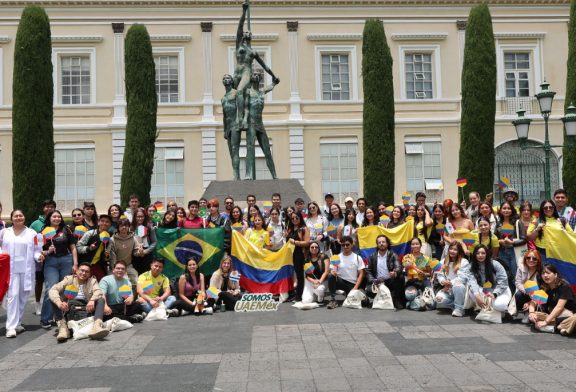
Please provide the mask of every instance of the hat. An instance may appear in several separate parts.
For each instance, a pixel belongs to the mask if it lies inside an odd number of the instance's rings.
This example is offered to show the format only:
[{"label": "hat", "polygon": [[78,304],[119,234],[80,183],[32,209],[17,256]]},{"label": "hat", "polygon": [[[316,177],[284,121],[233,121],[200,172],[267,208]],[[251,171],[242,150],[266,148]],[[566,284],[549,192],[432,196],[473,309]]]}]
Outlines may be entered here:
[{"label": "hat", "polygon": [[350,202],[352,202],[353,204],[354,200],[352,197],[351,197],[346,197],[344,201],[345,203]]},{"label": "hat", "polygon": [[508,193],[513,193],[516,199],[518,199],[519,195],[517,191],[513,188],[507,188],[507,189],[503,194],[504,198]]},{"label": "hat", "polygon": [[334,199],[334,196],[330,193],[326,193],[324,199],[327,200],[325,199],[330,198]]}]

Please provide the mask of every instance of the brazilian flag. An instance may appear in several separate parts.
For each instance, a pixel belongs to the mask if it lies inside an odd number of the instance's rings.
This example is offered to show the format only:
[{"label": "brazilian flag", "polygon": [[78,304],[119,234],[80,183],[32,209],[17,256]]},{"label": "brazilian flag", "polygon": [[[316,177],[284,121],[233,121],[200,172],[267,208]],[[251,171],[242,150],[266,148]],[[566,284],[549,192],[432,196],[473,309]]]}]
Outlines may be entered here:
[{"label": "brazilian flag", "polygon": [[155,257],[165,259],[165,265],[163,273],[168,277],[171,278],[181,275],[184,270],[186,263],[190,258],[194,258],[199,261],[200,271],[206,276],[210,275],[219,268],[219,265],[224,253],[224,228],[190,229],[178,228],[174,229],[162,228],[158,228],[156,232],[157,238],[157,244],[155,250]]}]

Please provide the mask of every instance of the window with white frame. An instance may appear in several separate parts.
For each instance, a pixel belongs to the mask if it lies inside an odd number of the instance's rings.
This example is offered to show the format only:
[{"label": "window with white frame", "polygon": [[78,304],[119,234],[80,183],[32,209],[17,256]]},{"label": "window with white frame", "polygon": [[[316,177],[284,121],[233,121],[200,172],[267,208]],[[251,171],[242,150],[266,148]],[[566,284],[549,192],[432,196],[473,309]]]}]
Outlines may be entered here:
[{"label": "window with white frame", "polygon": [[440,45],[403,45],[399,47],[400,70],[400,94],[402,99],[417,100],[425,100],[438,99],[442,98],[440,59]]},{"label": "window with white frame", "polygon": [[170,200],[174,200],[179,205],[184,203],[184,147],[183,143],[156,143],[154,158],[154,165],[151,184],[151,189],[150,196],[152,201],[161,201],[166,205]]},{"label": "window with white frame", "polygon": [[316,63],[316,99],[320,101],[354,101],[358,99],[357,73],[356,58],[356,46],[336,46],[328,45],[324,46],[320,45],[315,47]]},{"label": "window with white frame", "polygon": [[350,196],[355,199],[358,197],[359,188],[358,169],[358,142],[356,138],[322,138],[320,141],[320,156],[321,174],[322,194],[330,193],[334,195],[335,199],[338,203],[342,203],[346,197]]},{"label": "window with white frame", "polygon": [[[259,72],[262,76],[260,80],[259,87],[262,91],[268,84],[269,86],[272,82],[271,76],[266,72],[264,70],[260,63],[253,61],[252,66],[253,73]],[[271,54],[271,47],[267,46],[252,46],[252,49],[256,51],[268,68],[272,69]],[[229,74],[234,76],[234,70],[236,65],[235,48],[231,46],[229,49]],[[266,96],[266,101],[270,101],[272,97],[272,92],[269,92]]]},{"label": "window with white frame", "polygon": [[158,104],[180,103],[185,101],[184,92],[185,81],[184,80],[184,72],[185,68],[184,61],[184,49],[178,47],[174,48],[168,47],[154,47],[153,54],[155,65],[155,82],[158,99]]},{"label": "window with white frame", "polygon": [[530,52],[504,52],[505,89],[507,98],[516,97],[530,97],[530,76],[531,72],[530,59]]},{"label": "window with white frame", "polygon": [[410,139],[405,142],[405,150],[407,186],[407,191],[414,192],[442,189],[441,170],[441,143],[440,139]]},{"label": "window with white frame", "polygon": [[[267,166],[266,160],[263,152],[261,148],[256,141],[255,152],[255,167],[256,179],[272,179],[272,176]],[[246,142],[244,138],[242,138],[239,151],[240,161],[239,169],[241,178],[245,180],[246,166],[246,157],[247,155]],[[269,139],[271,154],[273,149],[272,139]]]},{"label": "window with white frame", "polygon": [[52,61],[55,68],[54,77],[54,83],[55,103],[63,105],[86,105],[95,103],[95,93],[96,89],[95,70],[96,66],[95,55],[95,48],[53,48],[52,55]]},{"label": "window with white frame", "polygon": [[60,210],[65,211],[70,211],[75,208],[82,205],[85,200],[94,200],[95,196],[95,148],[93,144],[55,144],[55,173],[56,177],[55,196],[55,200]]}]

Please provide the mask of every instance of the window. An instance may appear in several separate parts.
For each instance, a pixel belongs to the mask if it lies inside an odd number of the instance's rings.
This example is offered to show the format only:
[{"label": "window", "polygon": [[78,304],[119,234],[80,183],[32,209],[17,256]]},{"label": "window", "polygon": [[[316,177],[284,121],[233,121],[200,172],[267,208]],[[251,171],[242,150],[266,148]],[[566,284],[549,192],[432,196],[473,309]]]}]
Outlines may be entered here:
[{"label": "window", "polygon": [[413,141],[407,141],[405,145],[406,168],[407,174],[407,191],[414,192],[430,190],[437,190],[442,188],[441,179],[441,141],[426,140],[422,141],[415,140]]},{"label": "window", "polygon": [[85,145],[73,144],[55,144],[55,172],[56,176],[55,199],[60,210],[65,211],[71,211],[72,209],[82,205],[85,200],[94,200],[95,196],[95,149],[93,145],[89,144]]},{"label": "window", "polygon": [[[253,61],[253,73],[260,72],[263,76],[260,81],[259,88],[262,90],[268,85],[272,84],[272,80],[270,76],[257,61]],[[272,70],[271,55],[271,48],[263,46],[252,46],[252,49],[256,51],[265,64]],[[231,46],[229,49],[229,74],[234,76],[234,71],[236,64],[235,47]],[[272,95],[272,91],[266,94],[266,102],[271,101]]]},{"label": "window", "polygon": [[96,72],[95,48],[53,48],[52,55],[52,62],[54,65],[55,71],[53,75],[54,89],[54,101],[61,105],[86,105],[95,103]]},{"label": "window", "polygon": [[[265,156],[256,140],[255,155],[256,179],[260,180],[263,179],[272,179],[272,176],[267,166]],[[246,142],[244,138],[241,141],[239,153],[240,158],[239,173],[241,178],[245,180],[246,166],[246,156],[247,152],[246,147]],[[272,141],[273,140],[269,139],[271,152],[272,154],[273,148]]]},{"label": "window", "polygon": [[358,170],[358,143],[356,138],[333,138],[320,140],[320,160],[321,168],[322,194],[330,193],[334,195],[335,199],[338,203],[342,203],[347,196],[352,196],[355,200],[358,196],[359,189]]},{"label": "window", "polygon": [[179,61],[177,55],[154,55],[156,89],[158,96],[158,103],[170,103],[179,102],[179,84],[178,65]]},{"label": "window", "polygon": [[505,83],[506,97],[530,97],[530,52],[504,52],[504,59]]},{"label": "window", "polygon": [[350,85],[349,54],[322,54],[322,100],[350,100]]},{"label": "window", "polygon": [[434,98],[433,91],[432,55],[429,53],[405,53],[405,68],[406,94],[406,99],[430,99]]},{"label": "window", "polygon": [[173,200],[179,205],[184,203],[184,149],[183,144],[175,143],[157,143],[154,156],[154,165],[151,184],[151,191],[150,195],[152,201],[161,201],[167,206],[168,201]]}]

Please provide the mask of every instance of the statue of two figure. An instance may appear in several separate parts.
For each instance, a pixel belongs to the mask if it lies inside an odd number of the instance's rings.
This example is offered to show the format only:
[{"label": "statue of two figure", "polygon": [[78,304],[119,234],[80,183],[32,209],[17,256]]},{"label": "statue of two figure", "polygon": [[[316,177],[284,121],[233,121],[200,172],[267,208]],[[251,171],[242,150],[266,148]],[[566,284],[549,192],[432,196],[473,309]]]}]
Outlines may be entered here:
[{"label": "statue of two figure", "polygon": [[[280,81],[251,46],[252,35],[250,31],[244,32],[244,23],[250,5],[245,1],[243,5],[243,11],[239,22],[236,39],[236,64],[234,76],[225,74],[222,82],[226,91],[221,100],[223,110],[224,136],[227,141],[233,168],[234,179],[239,181],[239,150],[242,131],[246,131],[246,175],[247,179],[256,179],[255,166],[255,140],[257,139],[266,159],[267,166],[273,178],[277,178],[274,164],[271,153],[269,140],[264,127],[262,117],[265,101],[265,94],[271,91]],[[253,72],[253,63],[255,59],[272,78],[272,84],[260,90],[260,81],[263,76],[261,72]]]}]

